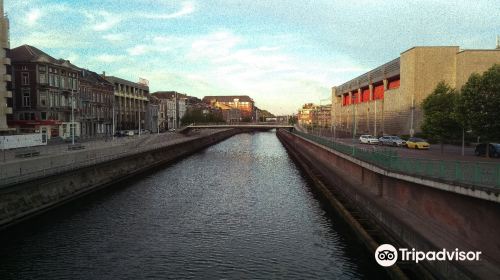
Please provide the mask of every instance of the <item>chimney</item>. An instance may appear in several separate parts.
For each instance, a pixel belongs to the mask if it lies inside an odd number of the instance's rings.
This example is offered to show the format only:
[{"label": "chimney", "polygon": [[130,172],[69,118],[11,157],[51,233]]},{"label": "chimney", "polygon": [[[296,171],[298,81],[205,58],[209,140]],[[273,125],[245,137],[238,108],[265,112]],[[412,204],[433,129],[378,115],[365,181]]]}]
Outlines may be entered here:
[{"label": "chimney", "polygon": [[500,37],[498,34],[497,37],[496,49],[499,49],[500,51]]},{"label": "chimney", "polygon": [[102,73],[102,77],[106,77],[106,72],[104,70]]}]

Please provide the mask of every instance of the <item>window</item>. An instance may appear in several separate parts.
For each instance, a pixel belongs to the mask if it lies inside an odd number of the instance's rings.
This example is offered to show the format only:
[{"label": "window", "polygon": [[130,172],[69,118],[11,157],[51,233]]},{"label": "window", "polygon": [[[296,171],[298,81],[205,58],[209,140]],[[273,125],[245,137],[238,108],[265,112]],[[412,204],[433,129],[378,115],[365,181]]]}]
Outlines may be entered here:
[{"label": "window", "polygon": [[40,73],[39,76],[39,83],[44,84],[48,83],[47,82],[46,78],[46,74],[44,73]]},{"label": "window", "polygon": [[54,86],[57,87],[59,87],[60,76],[59,75],[55,75],[55,82]]},{"label": "window", "polygon": [[41,120],[47,120],[47,112],[42,112],[40,113],[41,115]]},{"label": "window", "polygon": [[21,70],[28,70],[28,67],[26,65],[22,65],[24,66],[21,66]]},{"label": "window", "polygon": [[38,68],[40,72],[46,72],[46,66],[44,65],[39,65]]},{"label": "window", "polygon": [[54,74],[50,73],[49,76],[49,84],[50,86],[54,86],[55,85]]},{"label": "window", "polygon": [[65,83],[66,79],[65,77],[61,77],[61,88],[64,88],[62,89],[66,88],[66,87]]},{"label": "window", "polygon": [[21,75],[21,85],[29,85],[29,73],[27,72],[22,72]]},{"label": "window", "polygon": [[25,107],[31,107],[30,89],[28,88],[22,88],[22,106]]},{"label": "window", "polygon": [[45,107],[46,105],[47,107],[47,93],[45,92],[40,92],[40,105]]}]

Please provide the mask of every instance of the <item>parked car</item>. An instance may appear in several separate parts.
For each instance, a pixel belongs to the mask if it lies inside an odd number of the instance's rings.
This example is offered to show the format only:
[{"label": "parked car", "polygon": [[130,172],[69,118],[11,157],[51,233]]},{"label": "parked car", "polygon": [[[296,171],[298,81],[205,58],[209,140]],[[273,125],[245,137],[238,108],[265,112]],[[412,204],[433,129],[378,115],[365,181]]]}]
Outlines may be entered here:
[{"label": "parked car", "polygon": [[[496,143],[490,143],[489,146],[489,156],[497,158],[500,157],[500,144]],[[477,145],[474,152],[476,156],[485,156],[486,154],[486,143],[482,143]]]},{"label": "parked car", "polygon": [[367,144],[378,144],[379,142],[379,140],[375,137],[371,135],[361,135],[359,139],[360,143]]},{"label": "parked car", "polygon": [[379,138],[379,142],[381,145],[400,146],[405,146],[406,144],[406,142],[404,140],[397,136],[383,136]]},{"label": "parked car", "polygon": [[429,149],[430,145],[426,140],[420,138],[412,137],[413,138],[409,138],[406,142],[407,147],[411,149]]}]

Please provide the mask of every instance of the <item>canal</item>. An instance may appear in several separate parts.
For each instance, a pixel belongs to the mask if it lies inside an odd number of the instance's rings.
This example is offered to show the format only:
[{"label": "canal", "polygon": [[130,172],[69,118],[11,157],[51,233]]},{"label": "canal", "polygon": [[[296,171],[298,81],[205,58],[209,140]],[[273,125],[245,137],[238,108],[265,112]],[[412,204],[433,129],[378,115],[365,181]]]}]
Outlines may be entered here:
[{"label": "canal", "polygon": [[136,178],[95,193],[48,212],[0,234],[0,279],[266,279],[377,279],[385,276],[374,260],[342,220],[313,189],[310,183],[296,166],[273,132],[261,132],[252,134],[240,134],[176,163],[155,170]]}]

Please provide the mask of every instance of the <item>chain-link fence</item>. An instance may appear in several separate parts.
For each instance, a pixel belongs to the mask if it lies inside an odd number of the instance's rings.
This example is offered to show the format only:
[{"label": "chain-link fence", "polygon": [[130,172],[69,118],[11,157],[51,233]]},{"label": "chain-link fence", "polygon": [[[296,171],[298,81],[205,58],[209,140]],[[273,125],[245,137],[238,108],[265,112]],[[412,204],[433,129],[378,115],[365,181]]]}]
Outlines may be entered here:
[{"label": "chain-link fence", "polygon": [[294,133],[317,143],[358,159],[375,165],[386,170],[426,178],[443,180],[452,183],[459,183],[487,187],[500,188],[500,163],[480,162],[430,159],[420,158],[404,157],[398,154],[396,150],[381,149],[360,148],[336,142],[329,139],[295,130]]}]

